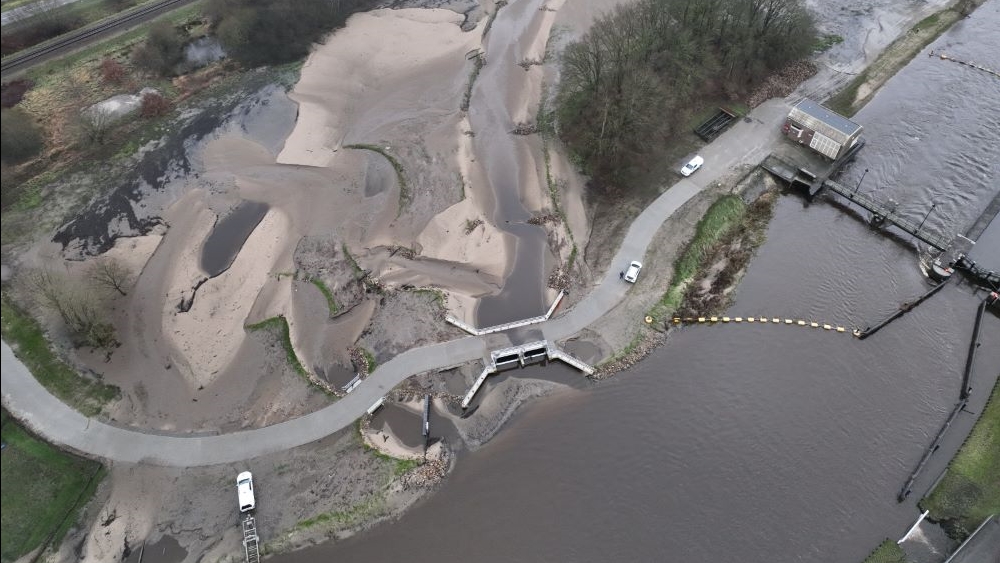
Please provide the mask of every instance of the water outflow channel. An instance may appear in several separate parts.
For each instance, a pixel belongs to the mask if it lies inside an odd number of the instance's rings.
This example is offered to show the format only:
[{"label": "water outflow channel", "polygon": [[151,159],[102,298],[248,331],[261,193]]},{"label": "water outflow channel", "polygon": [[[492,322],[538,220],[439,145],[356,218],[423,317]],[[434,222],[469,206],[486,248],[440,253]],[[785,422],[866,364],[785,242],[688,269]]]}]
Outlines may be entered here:
[{"label": "water outflow channel", "polygon": [[518,0],[501,9],[488,34],[485,53],[488,62],[477,78],[470,101],[469,118],[475,132],[474,147],[479,161],[483,162],[493,198],[492,217],[494,225],[515,237],[513,256],[502,291],[498,295],[481,299],[477,311],[477,326],[489,326],[544,314],[544,286],[547,273],[545,256],[548,252],[545,232],[541,227],[527,223],[531,216],[522,203],[524,180],[537,172],[525,156],[529,150],[524,138],[510,134],[514,126],[509,107],[523,94],[516,86],[524,81],[525,70],[517,66],[518,58],[523,56],[519,45],[534,21],[539,17],[542,0]]},{"label": "water outflow channel", "polygon": [[[958,397],[963,361],[979,296],[966,283],[953,284],[867,341],[814,330],[761,324],[683,328],[640,364],[609,381],[537,400],[522,410],[491,444],[462,458],[441,489],[397,521],[337,544],[320,546],[274,560],[313,563],[332,561],[492,562],[535,561],[839,562],[859,562],[885,537],[900,538],[918,515],[915,504],[964,439],[976,416],[963,412],[905,503],[897,504],[895,495]],[[932,201],[938,203],[928,222],[944,233],[963,232],[1000,187],[1000,113],[997,78],[919,54],[856,118],[868,131],[869,144],[840,180],[849,185],[869,169],[861,189],[893,197],[920,218]],[[929,288],[910,241],[883,237],[828,203],[807,204],[797,196],[786,195],[779,200],[765,243],[750,266],[728,314],[798,316],[864,326]],[[940,38],[932,47],[989,66],[1000,66],[1000,1],[993,0]],[[1000,318],[986,317],[969,411],[980,412],[1000,366]],[[981,263],[1000,264],[1000,235],[1000,222],[994,221],[973,253]]]}]

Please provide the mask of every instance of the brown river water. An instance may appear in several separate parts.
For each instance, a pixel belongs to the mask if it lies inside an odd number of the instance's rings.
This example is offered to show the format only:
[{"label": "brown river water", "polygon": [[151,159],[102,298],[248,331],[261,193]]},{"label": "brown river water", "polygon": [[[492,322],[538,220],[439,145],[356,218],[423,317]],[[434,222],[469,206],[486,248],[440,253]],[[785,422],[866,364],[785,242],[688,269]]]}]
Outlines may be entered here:
[{"label": "brown river water", "polygon": [[[574,387],[528,404],[489,445],[463,456],[440,490],[399,518],[353,538],[270,559],[275,562],[380,561],[438,562],[445,561],[506,562],[518,561],[859,562],[885,537],[900,538],[918,516],[917,501],[941,472],[976,418],[963,412],[904,503],[896,503],[897,492],[957,400],[975,309],[982,294],[964,282],[953,284],[867,341],[813,329],[758,324],[684,328],[638,365],[608,381]],[[868,145],[840,178],[850,186],[868,169],[861,189],[897,200],[900,210],[920,219],[933,201],[937,205],[926,223],[940,232],[963,233],[1000,189],[1000,78],[920,54],[855,118],[866,127]],[[855,326],[871,324],[928,288],[912,240],[879,235],[858,218],[825,201],[808,204],[794,194],[779,199],[767,238],[739,287],[729,314],[794,317]],[[933,49],[1000,69],[1000,1],[993,0],[932,44]],[[1000,370],[1000,317],[986,315],[969,410],[978,414]],[[1000,222],[994,221],[973,253],[982,264],[1000,268]],[[567,370],[555,378],[580,378]]]}]

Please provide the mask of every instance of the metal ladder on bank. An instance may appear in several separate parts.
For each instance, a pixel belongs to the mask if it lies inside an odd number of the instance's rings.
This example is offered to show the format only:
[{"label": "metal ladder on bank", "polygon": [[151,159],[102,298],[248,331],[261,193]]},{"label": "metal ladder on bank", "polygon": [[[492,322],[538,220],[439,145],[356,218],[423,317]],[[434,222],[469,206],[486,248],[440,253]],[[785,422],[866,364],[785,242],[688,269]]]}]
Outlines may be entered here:
[{"label": "metal ladder on bank", "polygon": [[247,563],[260,563],[260,556],[258,546],[259,538],[256,531],[254,516],[248,514],[242,522],[243,538],[243,542],[245,549]]}]

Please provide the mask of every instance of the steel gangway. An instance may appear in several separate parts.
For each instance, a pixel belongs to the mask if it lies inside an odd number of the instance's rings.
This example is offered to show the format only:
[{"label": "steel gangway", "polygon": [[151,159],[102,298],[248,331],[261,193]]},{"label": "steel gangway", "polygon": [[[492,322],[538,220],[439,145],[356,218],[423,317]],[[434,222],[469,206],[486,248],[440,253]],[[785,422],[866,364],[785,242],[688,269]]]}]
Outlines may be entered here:
[{"label": "steel gangway", "polygon": [[242,523],[243,537],[243,544],[245,548],[247,563],[260,563],[259,542],[259,538],[256,529],[254,515],[247,514]]}]

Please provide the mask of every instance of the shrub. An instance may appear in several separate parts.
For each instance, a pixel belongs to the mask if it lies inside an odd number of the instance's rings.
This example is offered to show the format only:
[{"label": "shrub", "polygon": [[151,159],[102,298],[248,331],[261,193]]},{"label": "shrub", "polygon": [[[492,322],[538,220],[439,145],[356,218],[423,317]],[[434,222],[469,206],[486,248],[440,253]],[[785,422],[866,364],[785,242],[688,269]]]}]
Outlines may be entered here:
[{"label": "shrub", "polygon": [[125,68],[121,63],[109,57],[102,60],[100,67],[102,79],[107,83],[112,84],[121,84],[126,76]]},{"label": "shrub", "polygon": [[3,109],[0,120],[0,156],[5,164],[19,163],[39,153],[44,145],[41,130],[30,116],[18,108]]},{"label": "shrub", "polygon": [[149,118],[158,117],[166,114],[171,109],[171,103],[161,94],[157,92],[151,92],[143,95],[141,102],[140,115],[145,118]]},{"label": "shrub", "polygon": [[181,60],[182,52],[182,40],[176,29],[166,22],[157,22],[152,25],[145,42],[133,50],[132,55],[133,63],[138,67],[148,72],[161,76],[168,76],[173,73],[174,66]]},{"label": "shrub", "polygon": [[34,86],[34,82],[29,79],[19,79],[7,83],[3,83],[2,88],[0,88],[0,105],[4,108],[9,108],[13,107],[21,101],[28,90]]}]

